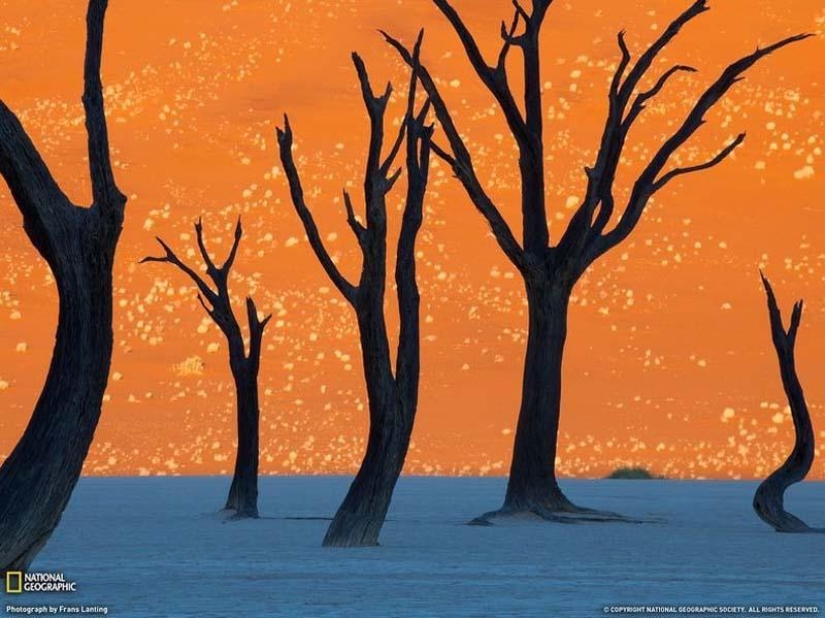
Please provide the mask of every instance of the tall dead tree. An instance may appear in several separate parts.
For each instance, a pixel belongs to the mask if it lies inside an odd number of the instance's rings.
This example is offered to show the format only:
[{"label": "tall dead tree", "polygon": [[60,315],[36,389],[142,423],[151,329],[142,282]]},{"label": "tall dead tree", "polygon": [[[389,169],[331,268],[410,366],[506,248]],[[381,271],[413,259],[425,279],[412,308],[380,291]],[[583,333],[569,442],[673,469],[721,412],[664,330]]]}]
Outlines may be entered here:
[{"label": "tall dead tree", "polygon": [[171,264],[187,275],[198,288],[198,299],[206,312],[225,336],[228,346],[230,367],[235,385],[237,409],[237,429],[238,443],[234,474],[225,509],[232,512],[236,518],[258,518],[259,420],[260,416],[258,382],[263,333],[272,315],[260,320],[254,299],[246,297],[246,309],[249,333],[249,344],[247,349],[241,327],[234,313],[228,288],[230,273],[236,259],[243,232],[240,217],[235,228],[233,245],[227,259],[219,268],[209,254],[204,240],[202,221],[198,220],[195,227],[198,248],[214,288],[196,271],[182,262],[170,247],[159,236],[157,240],[166,253],[164,257],[145,257],[140,263],[156,262]]},{"label": "tall dead tree", "polygon": [[753,507],[757,515],[778,532],[825,532],[825,529],[812,529],[804,522],[784,509],[784,494],[788,487],[805,479],[813,464],[815,452],[815,435],[810,415],[795,367],[795,345],[803,310],[803,301],[798,301],[794,306],[789,327],[785,329],[775,294],[768,279],[762,273],[762,279],[766,294],[773,344],[777,354],[783,386],[790,405],[795,431],[795,445],[788,459],[759,486],[754,496]]},{"label": "tall dead tree", "polygon": [[23,217],[24,230],[53,273],[58,290],[59,312],[55,345],[46,381],[24,434],[0,470],[0,572],[26,569],[56,528],[78,480],[97,426],[110,368],[113,343],[112,269],[125,211],[126,197],[117,189],[111,164],[100,73],[106,0],[91,0],[88,6],[83,99],[93,200],[88,208],[73,204],[56,182],[16,115],[0,100],[0,170]]},{"label": "tall dead tree", "polygon": [[[366,226],[358,221],[350,194],[343,192],[348,224],[357,239],[363,258],[360,280],[357,285],[350,283],[340,271],[326,249],[305,199],[301,181],[292,155],[293,135],[288,119],[278,133],[281,161],[290,186],[292,200],[314,252],[334,285],[355,310],[360,336],[364,372],[369,403],[370,427],[366,453],[360,468],[324,539],[324,546],[347,547],[376,545],[407,453],[417,407],[420,359],[419,291],[416,280],[415,243],[422,223],[424,199],[428,180],[432,127],[425,124],[429,103],[416,113],[416,81],[414,73],[409,87],[407,112],[398,135],[388,155],[384,158],[385,117],[392,90],[391,83],[379,97],[374,94],[364,63],[357,54],[352,54],[370,124],[370,138],[364,185]],[[392,171],[396,158],[406,142],[407,194],[397,252],[395,276],[400,319],[400,331],[394,372],[392,364],[384,311],[387,265],[387,198],[403,170]],[[416,64],[421,43],[420,37],[410,60]]]},{"label": "tall dead tree", "polygon": [[[513,21],[501,25],[502,46],[494,64],[489,64],[455,8],[446,0],[432,0],[453,27],[476,74],[496,100],[518,147],[521,184],[522,238],[520,243],[478,176],[471,154],[431,73],[400,42],[385,33],[385,37],[407,63],[414,65],[450,147],[433,144],[433,151],[450,165],[475,207],[487,221],[498,244],[524,279],[529,310],[529,325],[521,405],[507,490],[503,508],[480,518],[479,524],[494,517],[528,512],[550,520],[614,519],[613,514],[596,512],[573,505],[558,486],[555,469],[562,383],[562,362],[567,330],[568,307],[572,290],[589,266],[633,233],[652,197],[677,178],[718,165],[745,140],[742,133],[709,161],[688,167],[668,167],[669,160],[705,122],[704,118],[751,66],[776,50],[807,37],[797,35],[761,49],[731,64],[693,103],[691,110],[661,145],[638,176],[616,224],[608,230],[616,212],[614,185],[629,133],[649,103],[658,96],[673,77],[696,69],[677,64],[653,80],[647,80],[655,61],[684,26],[709,9],[706,0],[696,0],[634,61],[622,31],[617,40],[621,55],[609,89],[609,108],[595,164],[586,168],[587,190],[567,228],[556,244],[551,243],[547,214],[540,42],[541,29],[553,0],[531,0],[529,8],[516,0]],[[524,90],[521,107],[508,79],[511,53],[515,47],[521,52]]]}]

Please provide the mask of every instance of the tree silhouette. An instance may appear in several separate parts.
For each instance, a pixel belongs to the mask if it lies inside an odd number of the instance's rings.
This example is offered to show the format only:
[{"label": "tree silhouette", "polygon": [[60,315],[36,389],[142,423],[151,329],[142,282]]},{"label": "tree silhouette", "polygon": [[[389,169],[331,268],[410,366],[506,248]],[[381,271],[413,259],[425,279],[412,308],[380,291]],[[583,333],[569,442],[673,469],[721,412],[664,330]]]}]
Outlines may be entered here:
[{"label": "tree silhouette", "polygon": [[[363,60],[355,53],[353,58],[370,123],[370,139],[364,190],[366,226],[358,221],[350,194],[344,192],[347,221],[358,242],[363,258],[360,280],[356,286],[346,279],[327,252],[305,199],[300,177],[292,155],[293,133],[287,117],[278,134],[281,159],[290,187],[293,202],[315,254],[332,282],[355,310],[360,336],[365,379],[369,402],[370,429],[366,453],[360,468],[324,539],[324,546],[348,547],[376,545],[407,453],[417,407],[420,359],[419,291],[416,280],[415,243],[423,218],[423,207],[428,177],[432,127],[425,125],[429,103],[416,114],[416,79],[413,73],[409,89],[407,114],[389,154],[384,159],[385,115],[393,88],[389,83],[383,95],[375,96]],[[407,194],[398,246],[395,275],[400,319],[400,331],[395,366],[393,370],[384,312],[387,265],[387,197],[403,170],[391,171],[398,154],[406,142]],[[420,37],[410,61],[416,64],[421,43]]]},{"label": "tree silhouette", "polygon": [[89,208],[74,205],[60,188],[15,114],[0,100],[0,170],[23,217],[24,231],[53,272],[59,296],[59,313],[54,350],[46,381],[24,434],[0,470],[0,572],[26,569],[48,540],[61,517],[79,477],[98,422],[110,367],[113,342],[112,267],[124,217],[126,198],[117,188],[111,164],[100,74],[106,0],[91,0],[88,5],[83,97],[93,200]]},{"label": "tree silhouette", "polygon": [[[470,31],[447,0],[432,0],[456,32],[475,73],[497,101],[518,148],[521,185],[522,239],[520,243],[479,178],[472,157],[433,76],[396,38],[383,34],[407,64],[414,66],[449,143],[449,149],[433,143],[433,151],[451,166],[475,207],[487,221],[500,248],[523,277],[529,309],[529,325],[521,404],[508,485],[503,507],[478,519],[478,523],[487,523],[494,517],[528,512],[549,520],[613,520],[619,516],[578,507],[569,501],[558,485],[555,470],[562,384],[562,362],[567,330],[567,315],[572,290],[589,266],[632,234],[652,198],[675,179],[716,166],[726,159],[746,138],[742,133],[709,161],[689,167],[667,167],[672,157],[705,122],[704,118],[753,65],[776,50],[809,36],[794,36],[754,52],[733,63],[693,102],[691,110],[659,147],[634,182],[630,196],[615,225],[608,229],[616,213],[614,186],[629,134],[648,104],[656,98],[675,75],[696,70],[683,64],[671,67],[649,85],[643,85],[657,57],[688,23],[709,9],[706,0],[697,0],[672,22],[634,62],[622,31],[617,40],[621,56],[609,89],[609,109],[594,166],[586,168],[587,190],[569,225],[556,244],[551,243],[547,216],[540,41],[541,29],[553,0],[531,0],[529,9],[516,0],[512,23],[501,25],[502,45],[495,64],[489,65]],[[508,62],[514,47],[521,51],[524,89],[522,110],[508,78]]]},{"label": "tree silhouette", "polygon": [[240,217],[236,226],[233,245],[225,263],[219,268],[209,255],[203,236],[203,227],[200,218],[195,225],[197,244],[202,258],[206,266],[206,273],[214,285],[214,289],[193,269],[181,261],[169,246],[160,237],[156,239],[166,253],[164,257],[145,257],[140,263],[156,262],[171,264],[187,275],[195,284],[198,290],[198,300],[210,317],[223,333],[228,343],[230,367],[236,389],[238,444],[234,474],[225,509],[233,512],[236,518],[257,518],[259,451],[259,403],[258,380],[264,330],[272,315],[260,320],[254,300],[248,296],[246,300],[246,309],[250,339],[248,349],[245,343],[241,327],[233,311],[228,286],[231,269],[234,264],[243,233]]},{"label": "tree silhouette", "polygon": [[786,461],[763,482],[759,485],[753,500],[753,508],[760,518],[780,532],[825,532],[825,529],[814,529],[784,509],[784,493],[788,487],[805,479],[813,464],[815,452],[815,436],[810,415],[795,367],[795,345],[803,310],[803,301],[798,301],[794,306],[789,327],[785,329],[777,300],[769,280],[762,274],[762,281],[766,292],[773,344],[777,354],[783,386],[790,405],[795,431],[795,446]]}]

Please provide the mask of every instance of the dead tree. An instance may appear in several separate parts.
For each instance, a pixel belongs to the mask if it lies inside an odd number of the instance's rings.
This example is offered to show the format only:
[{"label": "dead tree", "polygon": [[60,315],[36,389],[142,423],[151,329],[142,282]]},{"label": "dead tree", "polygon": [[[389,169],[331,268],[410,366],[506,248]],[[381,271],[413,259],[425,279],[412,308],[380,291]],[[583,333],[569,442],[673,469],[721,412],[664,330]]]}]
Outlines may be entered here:
[{"label": "dead tree", "polygon": [[[334,285],[355,310],[360,337],[369,408],[370,427],[367,448],[362,464],[324,539],[324,546],[349,547],[376,545],[407,453],[417,407],[420,359],[419,291],[416,280],[415,243],[423,218],[423,207],[428,175],[432,127],[425,124],[429,103],[416,114],[416,81],[414,73],[409,87],[407,112],[398,135],[388,155],[384,158],[385,117],[392,90],[391,83],[379,97],[373,93],[365,65],[357,54],[352,54],[370,124],[370,139],[364,187],[366,225],[358,221],[350,194],[343,192],[348,221],[364,257],[358,285],[351,284],[340,271],[326,249],[305,199],[301,181],[292,153],[293,135],[288,119],[278,133],[281,161],[289,183],[293,203],[315,254]],[[395,160],[406,142],[407,194],[397,252],[395,276],[400,319],[400,331],[394,372],[384,312],[387,265],[387,197],[403,170],[392,171]],[[421,42],[420,37],[410,61],[416,64]]]},{"label": "dead tree", "polygon": [[113,343],[112,316],[112,274],[115,252],[124,219],[126,198],[117,187],[111,165],[100,72],[106,0],[91,0],[88,6],[83,101],[88,139],[88,153],[93,199],[90,207],[81,207],[72,203],[56,182],[16,115],[0,100],[0,170],[23,217],[24,230],[53,273],[58,289],[59,313],[54,350],[46,381],[24,434],[0,470],[0,572],[26,569],[56,528],[78,480],[97,426],[110,368]]},{"label": "dead tree", "polygon": [[787,460],[763,482],[759,486],[754,496],[753,507],[757,515],[778,532],[825,532],[825,529],[812,529],[807,524],[784,509],[784,493],[788,487],[805,479],[813,464],[815,452],[815,436],[810,415],[795,367],[795,345],[803,310],[803,301],[798,301],[794,306],[788,331],[784,327],[781,313],[772,286],[763,273],[762,279],[766,294],[773,344],[777,354],[783,386],[790,405],[795,431],[795,446]]},{"label": "dead tree", "polygon": [[[503,508],[480,518],[480,524],[496,516],[531,513],[550,520],[614,519],[613,514],[599,513],[573,505],[558,486],[555,469],[562,383],[562,362],[567,330],[568,307],[572,290],[589,266],[632,234],[652,197],[677,178],[719,165],[745,140],[743,133],[707,162],[691,166],[667,168],[670,159],[705,123],[704,118],[751,66],[776,50],[807,37],[797,35],[756,51],[731,64],[694,102],[690,111],[661,145],[639,175],[615,226],[607,230],[617,212],[613,187],[629,133],[649,103],[657,97],[673,77],[696,69],[680,65],[671,67],[654,80],[647,80],[655,61],[686,24],[708,10],[707,0],[697,0],[671,23],[634,62],[622,31],[617,40],[621,55],[609,89],[609,109],[594,166],[586,168],[587,190],[569,225],[556,244],[551,243],[547,214],[540,43],[540,32],[552,0],[531,0],[529,8],[516,0],[513,21],[501,27],[502,46],[494,64],[487,63],[475,39],[448,0],[433,0],[453,27],[476,74],[499,104],[518,149],[521,184],[522,238],[520,243],[480,179],[467,146],[432,75],[399,41],[384,33],[386,39],[408,64],[415,64],[418,76],[430,99],[450,147],[433,144],[433,151],[450,166],[476,208],[487,221],[500,248],[524,279],[529,310],[529,331],[524,370],[522,400],[508,485]],[[521,51],[524,80],[523,107],[519,103],[508,78],[509,60],[514,47]]]},{"label": "dead tree", "polygon": [[245,298],[249,333],[249,344],[247,349],[241,327],[234,313],[228,288],[231,269],[236,259],[239,246],[243,234],[240,217],[236,226],[233,245],[227,259],[219,268],[208,253],[203,235],[203,227],[200,218],[195,226],[198,249],[206,267],[206,274],[212,282],[214,288],[196,271],[181,261],[170,247],[159,236],[157,240],[166,253],[164,257],[145,257],[140,263],[155,262],[171,264],[187,275],[197,287],[199,302],[224,335],[228,345],[230,367],[236,389],[238,443],[234,474],[225,509],[232,512],[235,518],[257,518],[259,451],[259,403],[258,380],[264,330],[272,316],[268,316],[261,320],[254,300],[250,297]]}]

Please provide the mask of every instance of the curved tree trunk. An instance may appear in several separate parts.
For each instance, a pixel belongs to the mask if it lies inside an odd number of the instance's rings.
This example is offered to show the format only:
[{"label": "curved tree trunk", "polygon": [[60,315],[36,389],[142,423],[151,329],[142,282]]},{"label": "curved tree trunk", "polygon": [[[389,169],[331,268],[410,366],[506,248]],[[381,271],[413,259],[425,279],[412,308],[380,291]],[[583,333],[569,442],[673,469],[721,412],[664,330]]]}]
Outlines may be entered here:
[{"label": "curved tree trunk", "polygon": [[236,517],[246,517],[255,518],[259,516],[257,504],[258,494],[259,444],[259,413],[257,375],[253,374],[249,368],[245,367],[234,377],[235,381],[237,402],[237,425],[238,445],[233,479],[225,509],[234,511]]},{"label": "curved tree trunk", "polygon": [[371,427],[367,450],[360,469],[325,535],[323,545],[329,547],[360,547],[377,546],[380,533],[388,512],[395,487],[402,470],[410,440],[412,426],[396,425],[393,420],[396,411],[393,406],[387,410],[380,420]]},{"label": "curved tree trunk", "polygon": [[0,470],[0,572],[26,569],[54,531],[77,483],[99,419],[111,361],[113,342],[112,317],[112,268],[123,221],[126,199],[116,187],[110,161],[100,73],[106,0],[91,0],[88,7],[84,97],[93,201],[91,208],[75,207],[61,191],[16,116],[0,101],[0,169],[24,218],[24,228],[32,243],[50,266],[58,288],[59,312],[55,346],[46,382],[24,434]]},{"label": "curved tree trunk", "polygon": [[363,362],[369,403],[370,429],[366,452],[359,470],[344,500],[340,506],[324,538],[323,545],[330,547],[353,547],[376,546],[409,446],[415,411],[415,402],[400,402],[401,394],[392,373],[389,349],[383,312],[383,294],[368,294],[368,308],[362,309],[356,308],[359,318]]},{"label": "curved tree trunk", "polygon": [[795,367],[795,342],[802,315],[803,305],[801,300],[794,305],[789,330],[785,330],[779,308],[772,288],[766,277],[762,275],[763,283],[766,291],[773,343],[777,354],[783,386],[789,402],[794,423],[795,443],[793,450],[787,460],[758,487],[753,500],[753,508],[760,518],[779,532],[825,532],[825,529],[812,529],[804,522],[784,509],[784,493],[788,487],[803,480],[811,469],[815,453],[815,435],[810,415]]},{"label": "curved tree trunk", "polygon": [[61,247],[52,266],[58,288],[60,305],[55,347],[47,379],[26,431],[0,471],[0,570],[25,570],[57,525],[79,477],[97,425],[109,373],[113,341],[112,320],[112,264],[119,226],[107,230],[106,247],[99,247],[95,238],[101,228],[93,215],[79,212],[72,227],[68,227],[66,237],[53,244]]}]

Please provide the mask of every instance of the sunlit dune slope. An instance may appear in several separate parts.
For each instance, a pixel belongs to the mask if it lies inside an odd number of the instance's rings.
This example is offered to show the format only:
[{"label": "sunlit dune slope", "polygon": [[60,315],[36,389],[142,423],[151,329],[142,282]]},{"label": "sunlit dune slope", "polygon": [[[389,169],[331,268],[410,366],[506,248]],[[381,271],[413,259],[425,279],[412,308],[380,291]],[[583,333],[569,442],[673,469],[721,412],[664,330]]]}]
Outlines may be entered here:
[{"label": "sunlit dune slope", "polygon": [[[112,0],[107,26],[104,78],[116,174],[130,201],[116,269],[116,349],[104,413],[85,471],[90,474],[210,474],[232,470],[235,402],[222,337],[203,312],[190,283],[173,269],[136,263],[156,251],[155,234],[195,260],[192,222],[203,214],[209,247],[220,257],[228,250],[235,218],[242,214],[246,233],[231,286],[239,301],[249,292],[275,316],[265,341],[262,375],[262,469],[268,473],[341,473],[356,470],[364,445],[367,416],[354,318],[317,264],[290,203],[273,132],[289,111],[309,200],[332,253],[351,277],[357,276],[359,253],[346,225],[340,189],[347,185],[356,197],[363,172],[367,125],[349,56],[356,49],[366,58],[376,87],[390,78],[402,94],[408,75],[376,31],[382,27],[409,41],[426,26],[425,60],[437,77],[473,152],[480,174],[515,229],[520,229],[516,149],[492,98],[480,87],[454,35],[428,0],[185,0],[154,2]],[[779,53],[750,71],[675,163],[703,161],[744,129],[748,141],[729,161],[711,171],[674,182],[658,196],[633,238],[593,268],[576,290],[567,351],[559,469],[564,475],[598,476],[620,465],[643,465],[670,477],[750,477],[763,475],[790,450],[792,427],[773,354],[758,267],[769,273],[786,308],[798,296],[808,301],[798,348],[798,365],[820,438],[825,438],[825,385],[816,373],[825,359],[825,178],[822,153],[825,136],[825,41],[820,37]],[[519,402],[526,319],[522,285],[448,169],[434,161],[425,225],[418,245],[424,339],[421,406],[406,470],[422,474],[506,474]],[[556,0],[543,39],[550,233],[557,240],[584,189],[584,166],[592,163],[604,119],[608,83],[618,57],[615,33],[624,28],[636,54],[688,3],[674,0]],[[89,201],[82,108],[80,104],[85,3],[81,0],[0,1],[0,97],[18,113],[64,189],[78,204]],[[673,81],[639,123],[621,169],[619,198],[626,197],[635,172],[688,109],[687,104],[729,61],[788,34],[825,30],[825,10],[819,0],[718,0],[663,55],[661,67],[687,62],[700,71]],[[8,454],[25,426],[48,367],[57,308],[53,280],[22,231],[20,216],[3,184],[0,188],[0,233],[5,246],[0,271],[0,453]],[[499,20],[511,17],[509,1],[455,0],[490,56],[497,53]],[[393,100],[391,116],[396,123],[403,112],[403,95]],[[403,199],[402,186],[391,201],[393,215]],[[811,474],[825,476],[821,458]]]}]

